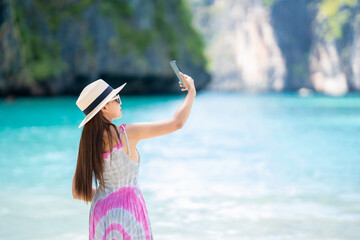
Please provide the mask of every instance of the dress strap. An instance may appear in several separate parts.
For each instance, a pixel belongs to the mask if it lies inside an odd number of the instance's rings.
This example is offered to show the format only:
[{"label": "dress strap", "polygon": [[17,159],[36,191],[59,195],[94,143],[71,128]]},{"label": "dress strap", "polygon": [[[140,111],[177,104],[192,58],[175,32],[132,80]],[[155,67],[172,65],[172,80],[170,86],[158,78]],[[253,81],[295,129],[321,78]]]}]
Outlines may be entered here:
[{"label": "dress strap", "polygon": [[[130,155],[130,149],[129,144],[130,146],[127,135],[125,128],[126,123],[124,123],[120,125],[120,127],[123,133],[124,132],[125,133],[126,141],[127,141],[128,151],[129,157]],[[121,137],[121,133],[120,131],[120,135]]]}]

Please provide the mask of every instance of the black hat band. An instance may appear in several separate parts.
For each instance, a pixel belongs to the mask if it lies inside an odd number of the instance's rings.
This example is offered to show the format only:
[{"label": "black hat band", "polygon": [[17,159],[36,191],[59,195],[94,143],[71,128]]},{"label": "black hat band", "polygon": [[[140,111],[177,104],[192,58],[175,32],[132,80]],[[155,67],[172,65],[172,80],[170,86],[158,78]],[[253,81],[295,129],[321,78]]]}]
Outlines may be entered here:
[{"label": "black hat band", "polygon": [[114,90],[113,89],[111,86],[108,86],[92,103],[85,109],[82,111],[86,114],[84,115],[88,115],[92,110],[98,106],[98,104],[106,98],[109,94],[110,93]]}]

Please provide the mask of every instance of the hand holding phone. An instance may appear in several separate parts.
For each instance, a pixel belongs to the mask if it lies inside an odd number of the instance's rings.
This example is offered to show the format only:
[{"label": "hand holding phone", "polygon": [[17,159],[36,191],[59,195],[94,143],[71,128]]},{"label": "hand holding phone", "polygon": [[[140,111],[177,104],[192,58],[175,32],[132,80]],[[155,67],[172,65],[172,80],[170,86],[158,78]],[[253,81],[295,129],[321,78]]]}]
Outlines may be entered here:
[{"label": "hand holding phone", "polygon": [[182,84],[185,88],[186,86],[182,78],[179,73],[182,72],[179,66],[176,61],[177,60],[174,60],[170,61],[170,64],[179,80]]}]

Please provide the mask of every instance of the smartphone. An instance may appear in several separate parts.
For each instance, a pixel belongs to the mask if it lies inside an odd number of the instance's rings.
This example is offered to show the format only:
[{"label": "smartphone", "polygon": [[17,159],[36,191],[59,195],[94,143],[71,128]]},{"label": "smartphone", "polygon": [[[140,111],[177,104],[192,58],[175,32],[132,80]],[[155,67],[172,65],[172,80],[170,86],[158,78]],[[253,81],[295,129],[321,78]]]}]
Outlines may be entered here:
[{"label": "smartphone", "polygon": [[182,83],[183,87],[187,87],[186,86],[183,80],[179,74],[179,72],[182,72],[179,66],[176,61],[177,60],[174,60],[170,61],[170,64],[174,71],[180,82]]}]

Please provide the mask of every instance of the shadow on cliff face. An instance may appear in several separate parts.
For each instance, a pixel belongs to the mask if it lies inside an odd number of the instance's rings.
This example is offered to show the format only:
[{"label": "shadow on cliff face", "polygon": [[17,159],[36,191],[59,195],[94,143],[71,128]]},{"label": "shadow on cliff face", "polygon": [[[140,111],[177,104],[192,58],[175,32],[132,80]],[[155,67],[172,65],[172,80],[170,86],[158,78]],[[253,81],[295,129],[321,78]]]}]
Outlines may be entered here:
[{"label": "shadow on cliff face", "polygon": [[[319,0],[306,0],[292,1],[280,0],[275,2],[271,10],[272,23],[282,54],[285,59],[287,71],[288,71],[285,82],[285,90],[296,90],[304,86],[304,82],[309,80],[309,58],[312,42],[312,32],[311,25],[316,16],[316,8],[311,6]],[[311,83],[307,82],[304,87],[311,88]]]},{"label": "shadow on cliff face", "polygon": [[2,0],[0,0],[0,26],[2,25],[5,20],[5,13],[6,9],[5,6],[6,8],[4,1]]},{"label": "shadow on cliff face", "polygon": [[122,90],[123,94],[130,95],[147,95],[156,94],[173,93],[180,92],[178,86],[177,89],[175,84],[173,84],[177,82],[176,78],[151,75],[139,76],[141,75],[128,75],[112,74],[104,73],[99,76],[99,78],[103,79],[114,88],[126,82],[127,82],[127,86]]},{"label": "shadow on cliff face", "polygon": [[[181,94],[182,92],[178,83],[178,80],[175,74],[170,76],[148,75],[140,76],[142,75],[125,75],[111,74],[105,73],[107,74],[101,74],[99,78],[103,79],[112,86],[116,87],[125,82],[127,82],[127,86],[123,89],[123,94],[130,95],[148,95],[157,94],[155,95],[164,94]],[[210,75],[206,76],[200,76],[196,79],[194,81],[197,91],[201,91],[207,85],[210,80]]]},{"label": "shadow on cliff face", "polygon": [[[122,94],[127,95],[148,95],[177,94],[181,94],[182,92],[178,83],[178,80],[175,74],[172,76],[146,75],[128,75],[105,73],[101,73],[98,78],[105,81],[114,88],[118,87],[127,81],[126,87],[122,90]],[[61,94],[66,95],[79,95],[83,88],[87,85],[93,81],[89,76],[83,75],[76,76],[72,85],[65,89]],[[206,75],[202,74],[199,78],[194,79],[196,90],[200,91],[205,88],[210,81],[210,75]]]},{"label": "shadow on cliff face", "polygon": [[[105,73],[101,73],[97,79],[102,79],[115,89],[127,81],[126,87],[122,91],[122,95],[158,95],[177,94],[181,94],[182,92],[178,83],[178,80],[175,74],[169,76],[149,75],[128,75]],[[73,81],[61,90],[57,90],[56,87],[52,86],[50,82],[39,82],[29,87],[16,87],[8,88],[6,92],[0,89],[0,97],[5,97],[5,98],[18,96],[25,97],[38,97],[62,95],[74,96],[78,96],[86,86],[95,80],[88,75],[76,75]],[[203,90],[211,80],[211,76],[205,72],[200,73],[202,74],[195,75],[194,81],[197,92]]]}]

